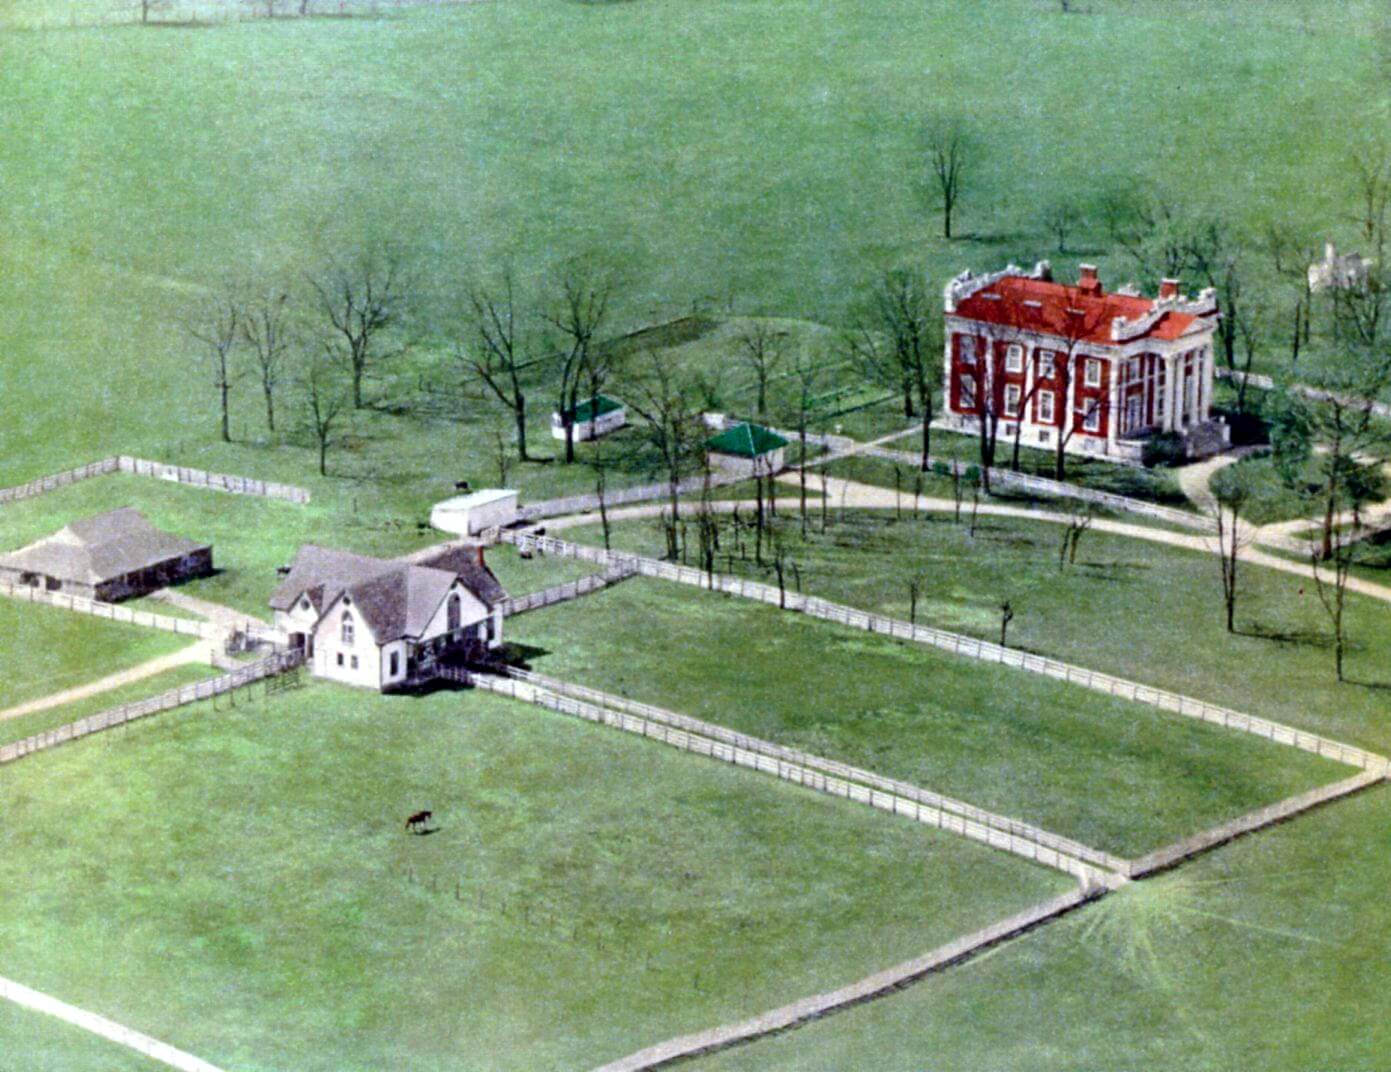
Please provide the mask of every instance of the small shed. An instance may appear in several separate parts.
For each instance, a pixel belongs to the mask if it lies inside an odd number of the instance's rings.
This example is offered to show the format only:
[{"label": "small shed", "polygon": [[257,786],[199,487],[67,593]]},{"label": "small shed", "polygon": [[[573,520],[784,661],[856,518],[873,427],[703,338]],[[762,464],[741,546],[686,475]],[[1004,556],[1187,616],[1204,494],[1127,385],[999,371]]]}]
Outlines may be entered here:
[{"label": "small shed", "polygon": [[566,415],[571,419],[574,441],[585,441],[601,437],[627,424],[626,406],[621,401],[606,395],[600,394],[580,402],[571,410],[552,413],[551,435],[554,439],[563,441],[566,437]]},{"label": "small shed", "polygon": [[711,464],[722,471],[750,476],[765,476],[779,473],[785,466],[784,450],[789,440],[766,428],[753,423],[737,423],[730,425],[720,433],[707,441]]},{"label": "small shed", "polygon": [[136,597],[181,581],[213,573],[212,546],[164,532],[151,524],[138,510],[128,507],[74,521],[51,536],[0,557],[0,580],[110,602]]},{"label": "small shed", "polygon": [[507,489],[485,489],[476,492],[444,500],[433,507],[430,520],[433,527],[459,536],[474,536],[490,528],[508,525],[517,518],[519,491]]}]

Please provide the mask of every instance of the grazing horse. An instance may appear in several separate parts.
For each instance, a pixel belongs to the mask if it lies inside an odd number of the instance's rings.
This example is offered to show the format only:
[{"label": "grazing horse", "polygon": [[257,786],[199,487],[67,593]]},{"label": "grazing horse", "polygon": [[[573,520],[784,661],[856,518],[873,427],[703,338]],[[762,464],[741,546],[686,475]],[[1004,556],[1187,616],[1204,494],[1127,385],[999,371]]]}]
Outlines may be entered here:
[{"label": "grazing horse", "polygon": [[432,810],[423,810],[409,816],[405,825],[405,830],[419,832],[420,827],[428,825],[433,816]]}]

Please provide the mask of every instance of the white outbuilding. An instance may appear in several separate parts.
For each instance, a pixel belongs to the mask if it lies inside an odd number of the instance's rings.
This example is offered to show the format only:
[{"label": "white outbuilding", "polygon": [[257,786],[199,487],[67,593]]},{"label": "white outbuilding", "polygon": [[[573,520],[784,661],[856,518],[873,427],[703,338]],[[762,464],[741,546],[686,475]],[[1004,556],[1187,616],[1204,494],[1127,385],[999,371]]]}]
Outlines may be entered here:
[{"label": "white outbuilding", "polygon": [[445,500],[435,505],[431,513],[431,526],[442,531],[461,536],[474,536],[490,528],[505,526],[513,522],[518,514],[518,491],[509,489],[486,489]]}]

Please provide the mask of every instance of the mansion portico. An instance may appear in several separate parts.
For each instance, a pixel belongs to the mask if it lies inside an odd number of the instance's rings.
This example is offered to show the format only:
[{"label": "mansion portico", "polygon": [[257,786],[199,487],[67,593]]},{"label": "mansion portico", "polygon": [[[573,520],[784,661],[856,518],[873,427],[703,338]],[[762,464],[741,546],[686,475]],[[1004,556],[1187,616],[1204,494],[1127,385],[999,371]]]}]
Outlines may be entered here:
[{"label": "mansion portico", "polygon": [[1214,453],[1226,447],[1227,427],[1210,419],[1214,369],[1213,338],[1219,313],[1213,291],[1205,289],[1195,301],[1180,294],[1177,280],[1165,280],[1153,300],[1129,288],[1104,292],[1094,267],[1083,265],[1076,284],[1054,282],[1046,260],[1030,271],[1014,266],[981,277],[965,271],[945,287],[945,422],[961,431],[976,431],[980,420],[996,422],[1002,440],[1013,440],[1017,427],[1023,444],[1053,450],[1062,436],[1067,450],[1138,464],[1146,438],[1162,432],[1178,433],[1190,457]]}]

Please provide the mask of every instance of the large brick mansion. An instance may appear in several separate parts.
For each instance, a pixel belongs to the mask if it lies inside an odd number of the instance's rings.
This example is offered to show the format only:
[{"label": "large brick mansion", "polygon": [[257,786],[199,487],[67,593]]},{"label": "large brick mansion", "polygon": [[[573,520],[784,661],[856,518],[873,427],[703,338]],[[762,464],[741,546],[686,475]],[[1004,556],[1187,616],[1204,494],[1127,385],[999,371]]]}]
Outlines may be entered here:
[{"label": "large brick mansion", "polygon": [[1227,441],[1227,426],[1210,421],[1214,369],[1213,338],[1219,313],[1213,291],[1205,290],[1194,300],[1180,294],[1178,281],[1165,279],[1156,298],[1146,298],[1131,288],[1104,292],[1094,267],[1083,265],[1075,285],[1054,281],[1046,260],[1029,272],[1014,265],[980,277],[964,271],[945,287],[945,421],[961,431],[976,431],[980,419],[997,422],[1001,438],[1013,439],[1017,424],[1023,444],[1053,450],[1062,436],[1067,450],[1134,463],[1141,459],[1145,439],[1163,431],[1180,434],[1190,455],[1214,453]]}]

